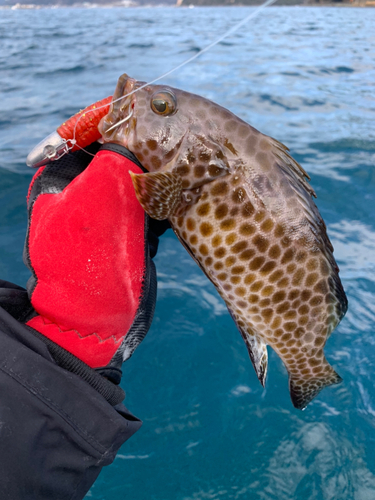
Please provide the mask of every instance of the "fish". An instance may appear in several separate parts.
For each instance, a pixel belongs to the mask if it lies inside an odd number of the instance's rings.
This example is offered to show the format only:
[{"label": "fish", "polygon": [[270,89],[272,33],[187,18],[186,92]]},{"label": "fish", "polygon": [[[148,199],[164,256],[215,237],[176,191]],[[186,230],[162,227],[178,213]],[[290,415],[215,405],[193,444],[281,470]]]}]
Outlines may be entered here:
[{"label": "fish", "polygon": [[346,313],[348,304],[325,224],[313,199],[316,195],[309,182],[310,178],[303,168],[290,156],[288,148],[278,141],[260,132],[228,110],[205,98],[164,85],[146,85],[124,74],[119,78],[108,114],[101,119],[98,129],[104,142],[115,142],[127,147],[143,165],[148,173],[138,174],[130,173],[138,200],[150,217],[160,220],[168,219],[179,240],[216,288],[243,338],[259,381],[265,386],[268,362],[267,345],[281,357],[289,376],[289,387],[292,404],[299,409],[304,409],[324,387],[340,383],[342,379],[327,361],[323,350],[328,338]]},{"label": "fish", "polygon": [[[304,409],[324,388],[343,381],[324,357],[324,348],[327,340],[346,313],[348,304],[325,224],[313,200],[316,196],[307,173],[291,156],[287,147],[272,137],[263,134],[227,109],[203,97],[164,85],[148,85],[124,74],[119,78],[114,95],[81,111],[38,145],[28,156],[28,165],[36,167],[63,155],[67,145],[83,147],[94,140],[121,144],[130,150],[142,164],[146,172],[142,174],[130,174],[138,201],[150,217],[159,220],[167,219],[181,243],[213,284],[224,301],[245,343],[258,379],[265,387],[268,365],[267,345],[271,347],[281,359],[289,375],[289,389],[292,402],[297,409]],[[82,128],[83,134],[75,133]]]}]

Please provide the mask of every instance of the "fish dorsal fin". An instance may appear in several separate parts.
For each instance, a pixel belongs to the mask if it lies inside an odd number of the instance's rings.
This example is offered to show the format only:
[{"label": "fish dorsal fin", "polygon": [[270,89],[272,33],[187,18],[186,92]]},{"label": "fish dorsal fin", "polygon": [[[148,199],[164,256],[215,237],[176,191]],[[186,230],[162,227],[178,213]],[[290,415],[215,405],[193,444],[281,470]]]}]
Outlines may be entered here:
[{"label": "fish dorsal fin", "polygon": [[176,174],[168,172],[158,172],[142,174],[135,174],[129,170],[131,176],[137,198],[140,203],[147,214],[154,219],[163,220],[173,215],[177,207],[181,201],[182,189],[182,184],[180,176]]},{"label": "fish dorsal fin", "polygon": [[316,198],[316,194],[314,190],[309,183],[310,177],[300,164],[290,156],[289,150],[285,145],[273,138],[269,138],[271,142],[274,147],[274,154],[281,162],[280,167],[284,169],[289,169],[296,181],[300,183],[307,192],[312,196]]},{"label": "fish dorsal fin", "polygon": [[[326,227],[317,207],[311,197],[316,197],[315,192],[308,182],[310,178],[301,165],[290,156],[288,148],[278,141],[268,136],[268,139],[272,146],[272,152],[275,158],[277,166],[283,173],[284,177],[287,181],[289,187],[294,191],[300,207],[302,208],[306,223],[306,230],[309,226],[310,231],[303,230],[305,235],[309,241],[310,248],[320,247],[321,250],[325,255],[335,273],[338,273],[337,265],[333,257],[333,248],[326,231]],[[300,223],[299,230],[303,229]]]},{"label": "fish dorsal fin", "polygon": [[[341,319],[347,310],[347,300],[340,280],[338,274],[339,269],[333,256],[333,247],[328,236],[325,224],[312,198],[317,196],[308,182],[309,176],[301,166],[289,155],[287,147],[273,138],[268,138],[272,146],[272,151],[278,167],[283,173],[289,187],[293,190],[299,205],[303,212],[304,220],[300,220],[298,226],[293,229],[295,235],[302,235],[301,244],[315,252],[318,248],[326,258],[330,268],[331,279],[330,286],[331,292],[335,295],[340,312],[339,319]],[[290,221],[290,227],[294,227],[292,218]]]}]

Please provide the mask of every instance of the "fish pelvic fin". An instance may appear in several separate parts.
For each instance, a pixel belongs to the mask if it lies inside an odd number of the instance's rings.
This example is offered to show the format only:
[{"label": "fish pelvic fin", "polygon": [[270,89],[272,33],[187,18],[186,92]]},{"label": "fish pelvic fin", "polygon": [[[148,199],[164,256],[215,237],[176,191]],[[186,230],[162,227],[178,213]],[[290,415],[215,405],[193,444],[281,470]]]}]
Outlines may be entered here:
[{"label": "fish pelvic fin", "polygon": [[246,344],[250,358],[257,376],[262,386],[265,387],[267,374],[268,364],[268,356],[267,347],[265,343],[256,335],[251,335],[246,332],[241,331],[241,332]]},{"label": "fish pelvic fin", "polygon": [[321,390],[328,386],[341,383],[342,379],[334,370],[330,364],[324,359],[324,373],[318,377],[305,378],[291,374],[289,378],[289,389],[292,402],[295,408],[304,410],[309,403],[318,395]]},{"label": "fish pelvic fin", "polygon": [[163,220],[173,215],[177,207],[181,203],[182,188],[182,184],[180,176],[169,172],[157,172],[141,174],[136,174],[129,171],[133,184],[137,198],[143,208],[148,215],[154,219]]}]

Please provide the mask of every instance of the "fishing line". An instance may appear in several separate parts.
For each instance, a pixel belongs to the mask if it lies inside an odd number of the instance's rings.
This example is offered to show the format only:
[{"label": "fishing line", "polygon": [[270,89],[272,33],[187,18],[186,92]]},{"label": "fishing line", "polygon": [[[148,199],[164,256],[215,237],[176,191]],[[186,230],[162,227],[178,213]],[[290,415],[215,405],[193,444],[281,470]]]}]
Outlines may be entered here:
[{"label": "fishing line", "polygon": [[[258,15],[265,8],[275,3],[278,0],[266,0],[264,3],[242,20],[229,29],[221,36],[211,43],[183,62],[167,72],[156,78],[146,83],[125,95],[118,98],[111,103],[114,103],[123,99],[156,82],[168,76],[172,73],[193,61],[201,55],[211,49],[240,28],[242,26]],[[75,123],[73,133],[73,138],[71,141],[72,145],[69,149],[76,145],[76,128],[79,121],[83,116],[82,114]],[[129,115],[127,118],[118,122],[111,127],[111,130],[131,117]],[[97,106],[95,110],[103,108],[109,105]],[[95,111],[90,109],[87,113]],[[81,149],[85,151],[82,147]]]}]

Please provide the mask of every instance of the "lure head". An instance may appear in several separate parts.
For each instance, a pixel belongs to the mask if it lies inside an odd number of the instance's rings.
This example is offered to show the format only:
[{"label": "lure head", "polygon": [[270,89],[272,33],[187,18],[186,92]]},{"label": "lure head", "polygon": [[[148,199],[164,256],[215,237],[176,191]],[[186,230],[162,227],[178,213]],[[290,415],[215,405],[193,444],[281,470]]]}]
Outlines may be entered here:
[{"label": "lure head", "polygon": [[67,141],[63,138],[55,131],[48,136],[44,139],[36,146],[32,150],[28,155],[26,161],[27,166],[34,168],[38,168],[45,165],[51,161],[57,160],[63,156],[68,153],[71,148]]}]

